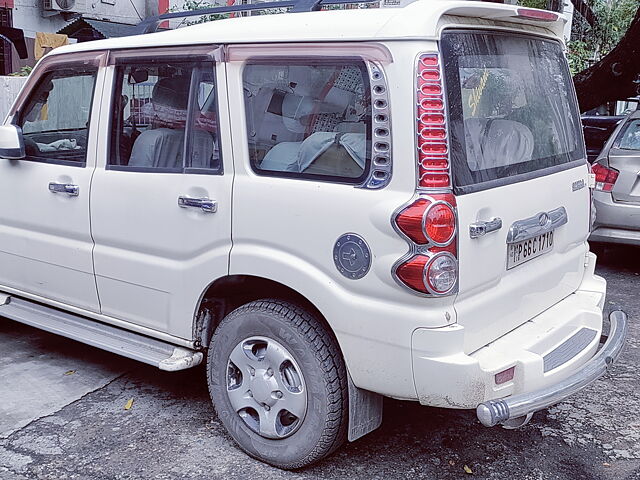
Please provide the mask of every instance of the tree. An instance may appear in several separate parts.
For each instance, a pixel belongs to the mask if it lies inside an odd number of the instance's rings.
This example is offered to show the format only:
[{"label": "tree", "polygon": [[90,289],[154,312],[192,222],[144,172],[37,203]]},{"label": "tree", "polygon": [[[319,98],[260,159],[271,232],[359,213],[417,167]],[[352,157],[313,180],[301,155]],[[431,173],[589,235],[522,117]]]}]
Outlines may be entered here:
[{"label": "tree", "polygon": [[[574,81],[580,105],[582,111],[587,111],[609,101],[618,100],[633,96],[640,95],[640,6],[637,1],[635,6],[636,12],[630,23],[629,27],[624,34],[620,33],[621,38],[612,50],[601,58],[598,62],[574,75]],[[614,37],[608,45],[616,41]],[[603,48],[608,48],[606,43]]]}]

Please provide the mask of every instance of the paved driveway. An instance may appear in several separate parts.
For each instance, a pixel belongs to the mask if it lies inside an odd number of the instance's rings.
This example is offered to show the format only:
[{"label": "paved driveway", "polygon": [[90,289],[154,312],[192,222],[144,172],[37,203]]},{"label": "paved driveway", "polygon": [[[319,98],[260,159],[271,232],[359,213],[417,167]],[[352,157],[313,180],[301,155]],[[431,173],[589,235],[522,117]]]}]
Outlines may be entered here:
[{"label": "paved driveway", "polygon": [[[476,478],[509,479],[640,479],[640,325],[640,248],[615,247],[606,249],[597,269],[609,282],[608,309],[619,303],[630,315],[630,338],[626,350],[611,374],[564,403],[535,415],[531,423],[521,430],[487,429],[479,425],[472,412],[459,412],[421,407],[413,403],[385,400],[385,418],[381,429],[346,447],[317,465],[299,472],[282,472],[248,458],[236,448],[215,417],[206,391],[203,368],[168,374],[95,349],[0,318],[0,479],[230,479],[357,479],[429,478],[434,479]],[[124,409],[131,398],[134,405]]]}]

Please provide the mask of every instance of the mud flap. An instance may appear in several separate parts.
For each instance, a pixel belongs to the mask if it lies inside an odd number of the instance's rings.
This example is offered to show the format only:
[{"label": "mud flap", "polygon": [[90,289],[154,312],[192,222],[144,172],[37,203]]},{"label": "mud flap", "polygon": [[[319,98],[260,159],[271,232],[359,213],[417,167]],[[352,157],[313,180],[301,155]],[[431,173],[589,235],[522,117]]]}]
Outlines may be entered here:
[{"label": "mud flap", "polygon": [[349,410],[349,418],[348,439],[351,443],[376,429],[381,425],[383,416],[383,396],[366,390],[361,389],[355,386],[349,374],[347,372],[348,378]]}]

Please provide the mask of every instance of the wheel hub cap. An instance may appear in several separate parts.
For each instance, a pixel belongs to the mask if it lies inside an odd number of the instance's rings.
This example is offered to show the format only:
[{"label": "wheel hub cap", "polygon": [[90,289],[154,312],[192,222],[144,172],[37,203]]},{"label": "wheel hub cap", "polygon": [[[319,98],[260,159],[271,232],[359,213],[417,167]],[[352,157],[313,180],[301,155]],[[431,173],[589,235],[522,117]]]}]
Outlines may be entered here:
[{"label": "wheel hub cap", "polygon": [[294,433],[301,425],[307,410],[307,394],[302,372],[294,358],[286,348],[274,340],[266,337],[250,337],[237,344],[230,354],[227,365],[227,393],[232,407],[249,428],[263,437],[275,439],[284,438]]}]

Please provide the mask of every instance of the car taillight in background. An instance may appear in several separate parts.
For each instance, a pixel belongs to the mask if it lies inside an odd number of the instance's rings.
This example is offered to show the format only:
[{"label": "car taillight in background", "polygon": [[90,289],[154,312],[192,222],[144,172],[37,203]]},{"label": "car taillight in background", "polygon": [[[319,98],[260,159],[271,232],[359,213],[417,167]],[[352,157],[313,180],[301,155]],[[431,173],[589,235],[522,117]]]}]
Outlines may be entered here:
[{"label": "car taillight in background", "polygon": [[410,251],[394,265],[393,273],[399,283],[417,292],[428,295],[449,295],[457,292],[458,279],[456,198],[451,191],[451,183],[447,123],[442,76],[438,54],[430,53],[419,56],[416,69],[416,154],[418,179],[416,197],[408,204],[398,209],[392,220],[396,230],[406,238],[410,245]]},{"label": "car taillight in background", "polygon": [[595,189],[601,191],[607,192],[611,192],[619,175],[619,171],[609,168],[597,163],[594,163],[591,168],[592,173],[595,174]]}]

